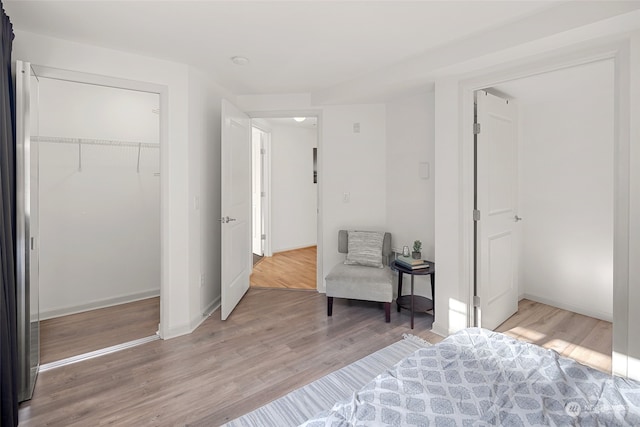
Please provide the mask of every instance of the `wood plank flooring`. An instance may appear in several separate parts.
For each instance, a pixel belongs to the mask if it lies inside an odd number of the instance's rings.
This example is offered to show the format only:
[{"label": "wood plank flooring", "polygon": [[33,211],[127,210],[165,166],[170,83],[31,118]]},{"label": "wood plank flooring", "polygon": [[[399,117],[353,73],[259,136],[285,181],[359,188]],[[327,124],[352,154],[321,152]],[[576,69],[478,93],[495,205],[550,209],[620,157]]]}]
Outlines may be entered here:
[{"label": "wood plank flooring", "polygon": [[[434,343],[443,339],[429,331],[433,318],[427,314],[416,315],[416,329],[409,329],[409,313],[392,310],[391,323],[384,323],[384,311],[379,304],[335,299],[333,318],[326,317],[326,296],[315,292],[292,292],[287,290],[251,288],[227,321],[221,321],[217,311],[192,334],[164,341],[157,341],[109,355],[41,373],[37,382],[33,399],[20,406],[20,426],[80,426],[110,424],[128,426],[182,426],[208,416],[218,425],[237,417],[362,357],[401,339],[402,333],[412,333]],[[541,340],[549,343],[556,338],[553,333],[558,330],[562,339],[569,338],[569,324],[579,326],[577,342],[584,344],[584,335],[589,333],[578,318],[571,313],[530,302],[523,302],[518,313],[500,328],[509,333]],[[531,331],[528,336],[517,326],[516,315],[520,317],[521,327]],[[602,341],[611,340],[602,329]]]},{"label": "wood plank flooring", "polygon": [[607,373],[611,373],[612,337],[612,323],[571,312],[529,300],[524,299],[519,302],[518,312],[497,328],[496,330],[524,341],[533,343],[556,351],[560,354]]},{"label": "wood plank flooring", "polygon": [[314,380],[401,339],[403,333],[413,333],[435,343],[442,338],[430,332],[432,315],[417,315],[415,330],[410,330],[408,312],[392,313],[392,323],[384,323],[384,309],[376,303],[335,300],[332,318],[326,317],[326,297],[316,292],[295,292],[277,289],[255,289],[251,288],[227,321],[221,321],[217,310],[192,334],[164,341],[157,341],[109,355],[41,373],[37,382],[33,399],[20,406],[20,426],[81,426],[105,424],[147,426],[184,425],[210,415],[216,420],[216,425],[239,416]]},{"label": "wood plank flooring", "polygon": [[45,320],[40,323],[40,334],[41,364],[44,364],[134,340],[154,335],[158,327],[160,316],[159,297],[155,297],[133,302]]},{"label": "wood plank flooring", "polygon": [[312,246],[306,248],[276,253],[271,257],[265,257],[254,266],[253,272],[250,278],[250,283],[251,287],[270,288],[305,289],[317,289],[316,265],[317,261],[317,246]]}]

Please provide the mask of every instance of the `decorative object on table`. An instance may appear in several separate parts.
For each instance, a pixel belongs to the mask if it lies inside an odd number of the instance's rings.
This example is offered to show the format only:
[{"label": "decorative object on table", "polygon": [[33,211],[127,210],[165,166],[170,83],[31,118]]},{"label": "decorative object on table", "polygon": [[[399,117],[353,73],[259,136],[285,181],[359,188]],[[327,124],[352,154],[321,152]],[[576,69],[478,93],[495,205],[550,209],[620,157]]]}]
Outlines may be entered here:
[{"label": "decorative object on table", "polygon": [[397,264],[403,267],[410,269],[429,268],[429,263],[425,260],[419,259],[415,259],[410,257],[404,256],[398,256],[396,260]]},{"label": "decorative object on table", "polygon": [[410,255],[409,247],[407,246],[403,246],[402,256],[407,257],[411,256]]},{"label": "decorative object on table", "polygon": [[415,240],[413,246],[412,258],[417,259],[421,259],[422,257],[421,252],[422,244],[420,240]]}]

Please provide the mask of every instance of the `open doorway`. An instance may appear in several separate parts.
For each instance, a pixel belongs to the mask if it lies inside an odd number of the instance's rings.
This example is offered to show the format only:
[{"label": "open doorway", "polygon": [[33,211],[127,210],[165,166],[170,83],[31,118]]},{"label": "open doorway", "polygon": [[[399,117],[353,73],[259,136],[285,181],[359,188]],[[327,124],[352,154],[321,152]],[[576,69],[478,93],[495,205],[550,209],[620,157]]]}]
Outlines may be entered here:
[{"label": "open doorway", "polygon": [[31,87],[31,142],[38,145],[39,287],[40,342],[41,371],[72,362],[87,355],[131,343],[156,339],[160,315],[160,94],[87,83],[47,76],[45,71]]},{"label": "open doorway", "polygon": [[265,226],[266,183],[264,171],[265,171],[265,165],[266,147],[268,147],[270,133],[254,125],[252,128],[252,246],[253,264],[254,266],[264,258],[265,252],[265,240],[267,236]]},{"label": "open doorway", "polygon": [[280,117],[253,119],[252,142],[252,163],[253,177],[252,195],[253,251],[254,267],[250,280],[252,287],[295,289],[317,289],[318,194],[317,157],[318,144],[317,117]]},{"label": "open doorway", "polygon": [[[609,58],[494,85],[486,91],[517,101],[519,121],[517,173],[517,209],[514,221],[518,236],[512,253],[517,253],[519,267],[514,272],[519,299],[565,310],[581,321],[568,319],[547,308],[537,309],[538,316],[532,316],[510,330],[518,337],[555,350],[589,365],[589,360],[596,360],[598,369],[610,371],[612,350],[614,235],[614,185],[615,171],[614,148],[614,103],[615,99],[614,61]],[[546,332],[553,322],[562,339],[546,339]],[[481,221],[489,213],[481,212]]]}]

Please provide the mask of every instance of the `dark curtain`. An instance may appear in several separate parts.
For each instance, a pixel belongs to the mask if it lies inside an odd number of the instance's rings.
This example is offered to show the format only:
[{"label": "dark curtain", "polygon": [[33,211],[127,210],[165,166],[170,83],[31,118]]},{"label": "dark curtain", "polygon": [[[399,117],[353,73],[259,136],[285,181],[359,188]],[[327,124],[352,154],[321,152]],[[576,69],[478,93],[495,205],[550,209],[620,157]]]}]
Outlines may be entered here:
[{"label": "dark curtain", "polygon": [[11,23],[0,0],[1,15],[0,20],[0,171],[0,260],[1,264],[0,311],[0,397],[1,411],[0,426],[18,426],[18,371],[17,338],[15,253],[16,229],[15,204],[16,200],[15,173],[15,101],[11,70],[11,54],[14,35]]}]

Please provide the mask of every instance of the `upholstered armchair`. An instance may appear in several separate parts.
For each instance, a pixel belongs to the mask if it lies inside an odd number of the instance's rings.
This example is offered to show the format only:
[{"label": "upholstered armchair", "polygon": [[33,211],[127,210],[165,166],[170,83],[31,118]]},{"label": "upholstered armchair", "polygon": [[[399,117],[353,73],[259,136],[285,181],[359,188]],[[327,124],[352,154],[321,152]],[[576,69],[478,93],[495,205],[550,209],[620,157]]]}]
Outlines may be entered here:
[{"label": "upholstered armchair", "polygon": [[384,303],[385,315],[386,322],[390,322],[390,308],[393,297],[393,276],[388,266],[391,253],[391,234],[383,232],[357,231],[340,230],[338,236],[338,251],[346,255],[345,260],[334,267],[326,277],[327,312],[328,316],[332,316],[333,304],[334,297],[360,300],[374,301]]}]

